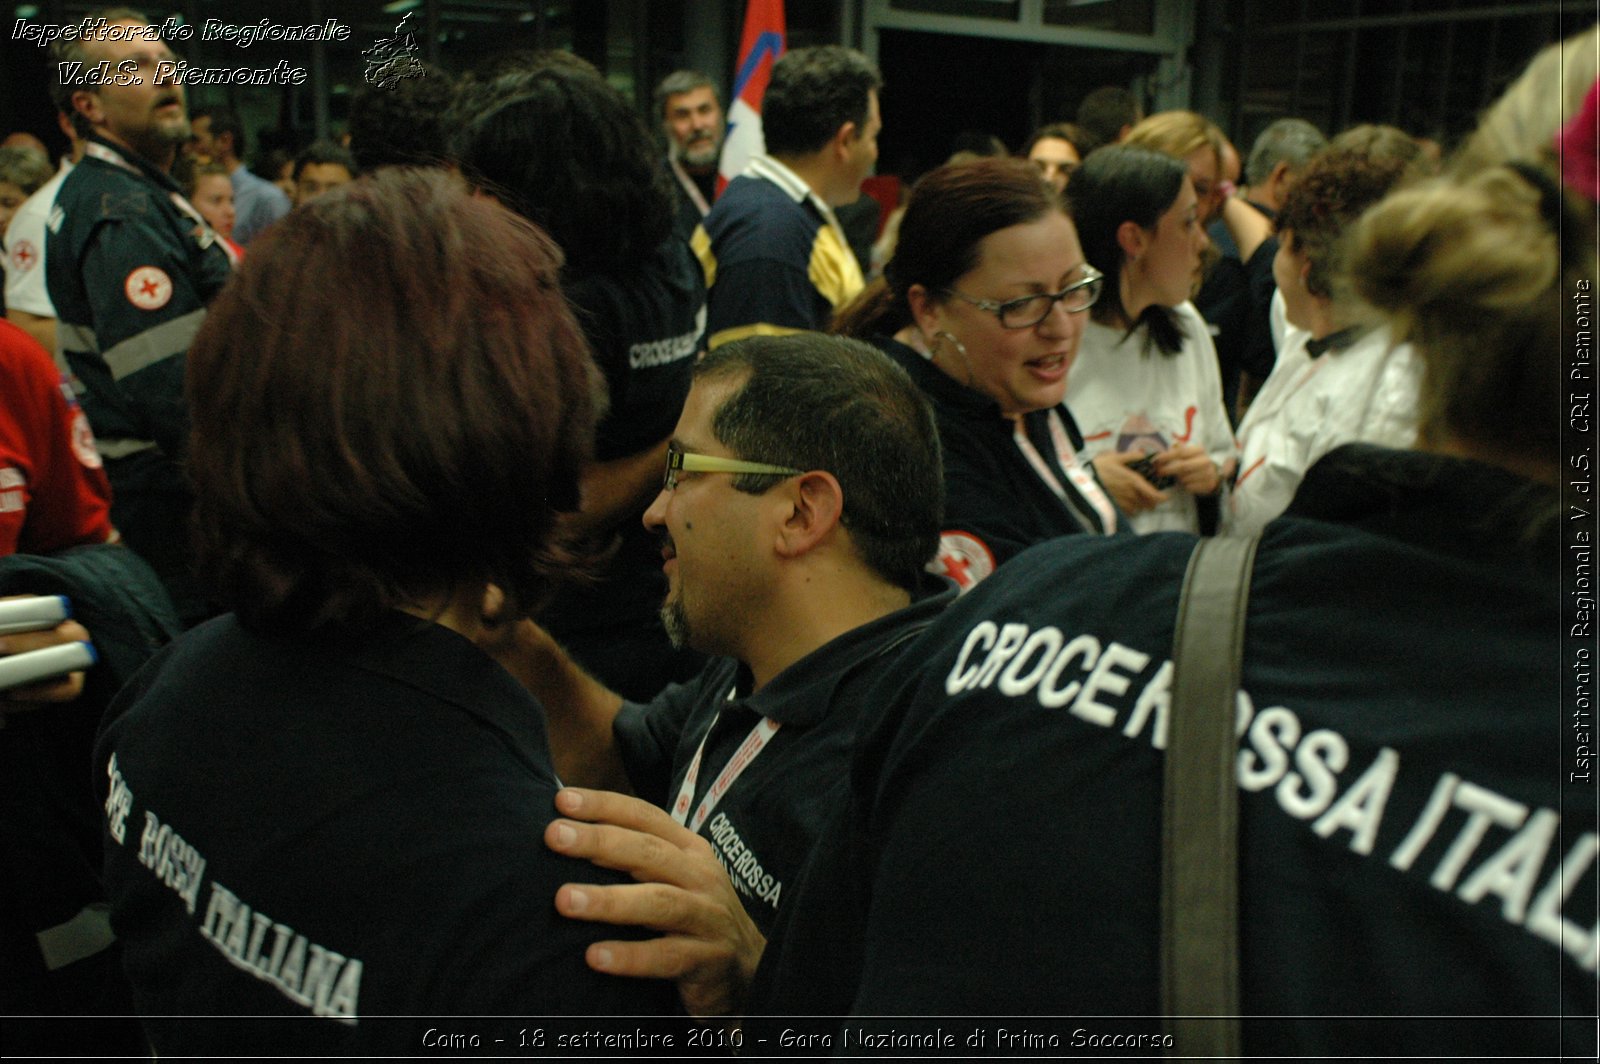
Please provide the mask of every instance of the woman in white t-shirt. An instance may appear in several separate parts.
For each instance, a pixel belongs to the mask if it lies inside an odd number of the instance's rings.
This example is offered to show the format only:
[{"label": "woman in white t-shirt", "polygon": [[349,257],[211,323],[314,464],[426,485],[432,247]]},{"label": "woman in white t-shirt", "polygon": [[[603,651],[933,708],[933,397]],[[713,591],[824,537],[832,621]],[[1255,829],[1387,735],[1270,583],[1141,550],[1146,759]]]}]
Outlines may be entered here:
[{"label": "woman in white t-shirt", "polygon": [[1065,401],[1079,424],[1097,475],[1138,532],[1200,529],[1195,497],[1216,495],[1235,468],[1235,446],[1224,405],[1215,351],[1204,321],[1188,300],[1207,238],[1199,222],[1199,200],[1183,162],[1147,149],[1113,146],[1093,153],[1071,178],[1069,196],[1087,260],[1106,276],[1106,293],[1091,311]]}]

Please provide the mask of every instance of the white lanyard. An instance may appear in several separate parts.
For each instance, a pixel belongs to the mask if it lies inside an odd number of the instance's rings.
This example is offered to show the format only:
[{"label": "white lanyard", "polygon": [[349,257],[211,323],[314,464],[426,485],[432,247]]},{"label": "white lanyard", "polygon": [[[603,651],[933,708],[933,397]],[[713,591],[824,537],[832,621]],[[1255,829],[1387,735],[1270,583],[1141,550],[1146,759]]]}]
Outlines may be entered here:
[{"label": "white lanyard", "polygon": [[140,174],[139,170],[116,152],[100,144],[91,141],[85,144],[85,154],[98,160],[121,168],[135,174]]},{"label": "white lanyard", "polygon": [[669,159],[671,169],[680,185],[696,207],[702,217],[709,213],[710,208],[699,188],[686,172],[677,158]]},{"label": "white lanyard", "polygon": [[[725,793],[779,730],[780,723],[763,717],[739,747],[710,786],[690,820],[689,813],[707,740],[720,719],[720,713],[704,734],[671,810],[671,815],[677,823],[686,825],[691,831],[698,832]],[[734,700],[735,690],[730,690],[728,696],[730,702]]]},{"label": "white lanyard", "polygon": [[[206,220],[187,198],[176,192],[169,191],[169,197],[174,206],[183,214],[202,228],[196,236],[202,250],[214,242],[220,243],[231,264],[238,265],[238,256],[215,232]],[[85,154],[143,177],[139,170],[118,154],[97,143],[90,142],[85,145]]]},{"label": "white lanyard", "polygon": [[[1059,464],[1081,496],[1096,512],[1102,520],[1102,531],[1108,534],[1116,530],[1116,511],[1114,505],[1102,490],[1098,482],[1079,462],[1056,412],[1052,409],[1048,411],[1048,424]],[[1028,437],[1022,419],[1017,419],[1014,434],[1019,449],[1041,479],[1065,503],[1071,507],[1065,488],[1060,484]]]}]

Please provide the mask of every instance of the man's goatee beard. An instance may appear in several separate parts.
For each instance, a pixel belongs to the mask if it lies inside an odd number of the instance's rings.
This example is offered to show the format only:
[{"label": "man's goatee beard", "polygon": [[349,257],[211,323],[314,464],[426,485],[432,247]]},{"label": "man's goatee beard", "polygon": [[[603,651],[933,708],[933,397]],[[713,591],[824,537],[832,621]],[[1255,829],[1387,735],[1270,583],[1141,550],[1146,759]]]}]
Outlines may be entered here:
[{"label": "man's goatee beard", "polygon": [[701,169],[707,168],[717,165],[721,145],[711,143],[703,147],[685,149],[681,157],[683,165],[690,168]]},{"label": "man's goatee beard", "polygon": [[681,602],[675,599],[664,603],[660,610],[661,623],[673,647],[680,650],[689,647],[689,626]]}]

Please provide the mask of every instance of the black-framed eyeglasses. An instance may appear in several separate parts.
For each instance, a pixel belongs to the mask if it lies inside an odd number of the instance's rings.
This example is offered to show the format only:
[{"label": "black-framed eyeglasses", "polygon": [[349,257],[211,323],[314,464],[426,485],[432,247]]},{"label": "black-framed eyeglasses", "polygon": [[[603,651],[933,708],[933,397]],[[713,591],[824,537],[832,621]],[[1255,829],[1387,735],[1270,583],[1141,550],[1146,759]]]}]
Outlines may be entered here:
[{"label": "black-framed eyeglasses", "polygon": [[1035,327],[1051,313],[1056,303],[1061,302],[1069,312],[1078,313],[1088,310],[1098,299],[1103,288],[1104,276],[1097,270],[1085,264],[1083,268],[1084,277],[1055,294],[1040,294],[1002,302],[970,297],[953,289],[944,289],[945,293],[995,315],[1004,329],[1021,329]]},{"label": "black-framed eyeglasses", "polygon": [[675,490],[681,472],[745,473],[788,476],[801,475],[805,470],[769,464],[701,454],[686,451],[674,442],[669,442],[666,455],[666,463],[662,486],[665,491]]}]

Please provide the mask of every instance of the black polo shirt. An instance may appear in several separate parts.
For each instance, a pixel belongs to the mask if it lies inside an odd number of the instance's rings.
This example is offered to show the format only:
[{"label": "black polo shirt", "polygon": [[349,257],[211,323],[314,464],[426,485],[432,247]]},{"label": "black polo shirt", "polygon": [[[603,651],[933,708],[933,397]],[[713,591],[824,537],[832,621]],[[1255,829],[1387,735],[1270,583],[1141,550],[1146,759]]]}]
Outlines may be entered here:
[{"label": "black polo shirt", "polygon": [[[1224,399],[1230,419],[1234,418],[1241,371],[1248,371],[1260,381],[1266,380],[1277,358],[1270,327],[1270,305],[1276,286],[1272,265],[1280,243],[1276,234],[1266,237],[1247,261],[1241,260],[1238,248],[1225,222],[1219,218],[1208,227],[1208,235],[1222,254],[1193,301],[1212,330],[1224,392]],[[1242,202],[1275,223],[1275,212],[1247,199]]]},{"label": "black polo shirt", "polygon": [[[1350,445],[1313,466],[1289,515],[1267,526],[1256,566],[1246,628],[1239,749],[1242,978],[1249,1055],[1501,1055],[1594,1050],[1597,926],[1594,785],[1571,782],[1561,750],[1572,723],[1563,704],[1554,490],[1474,462]],[[868,699],[885,710],[856,748],[848,807],[787,905],[757,977],[752,1014],[1157,1016],[1161,795],[1174,609],[1194,536],[1165,534],[1112,541],[1074,536],[1033,549],[952,607]]]},{"label": "black polo shirt", "polygon": [[[1058,419],[1074,452],[1081,453],[1085,444],[1066,405],[1026,414],[1020,422],[1033,448],[1065,493],[1060,496],[1045,482],[1018,445],[1015,421],[1004,416],[994,400],[956,381],[910,347],[887,337],[872,341],[906,370],[933,406],[941,444],[946,490],[945,537],[940,560],[947,558],[952,535],[981,544],[997,566],[1036,543],[1064,535],[1127,531],[1126,519],[1112,507],[1112,521],[1077,490],[1056,456],[1049,421]],[[968,587],[958,573],[951,577]],[[978,572],[980,580],[992,566]]]},{"label": "black polo shirt", "polygon": [[713,784],[764,719],[780,725],[696,829],[711,842],[750,915],[765,934],[769,931],[784,891],[789,888],[840,795],[857,728],[873,720],[875,709],[863,693],[952,599],[954,591],[937,590],[903,608],[839,636],[787,668],[752,695],[750,672],[733,659],[715,659],[691,682],[670,687],[648,705],[625,703],[615,722],[616,739],[636,793],[671,810],[703,740],[704,748],[690,805],[689,821]]},{"label": "black polo shirt", "polygon": [[[700,267],[683,241],[671,236],[641,261],[613,272],[563,278],[563,287],[608,384],[610,406],[596,429],[596,460],[606,462],[642,452],[666,439],[674,429],[689,388],[692,366],[704,346],[706,295]],[[704,662],[702,656],[673,650],[657,615],[666,591],[657,537],[641,525],[647,500],[617,526],[615,546],[596,582],[573,582],[563,586],[538,619],[589,672],[629,698],[648,698],[670,682],[692,676]]]},{"label": "black polo shirt", "polygon": [[[586,947],[620,929],[561,918],[553,908],[557,887],[569,881],[619,881],[618,876],[550,852],[542,842],[558,785],[548,756],[541,707],[505,670],[465,639],[441,626],[395,614],[358,637],[299,641],[254,635],[230,615],[205,624],[162,652],[114,701],[97,744],[94,770],[106,817],[104,878],[135,999],[155,1049],[162,1055],[220,1056],[263,1051],[410,1055],[432,1019],[462,1015],[625,1015],[673,1012],[677,995],[668,983],[601,976],[583,962]],[[417,1017],[416,1028],[380,1017]]]}]

